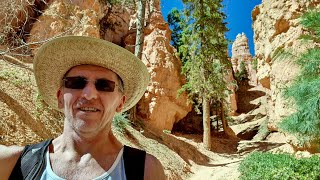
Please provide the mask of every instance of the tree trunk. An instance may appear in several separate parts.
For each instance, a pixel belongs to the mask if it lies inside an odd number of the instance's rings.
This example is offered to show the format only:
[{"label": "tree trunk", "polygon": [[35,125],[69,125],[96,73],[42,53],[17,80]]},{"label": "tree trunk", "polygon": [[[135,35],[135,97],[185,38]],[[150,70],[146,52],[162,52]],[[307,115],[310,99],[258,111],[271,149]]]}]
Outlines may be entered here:
[{"label": "tree trunk", "polygon": [[150,18],[150,17],[154,11],[154,8],[155,0],[149,0],[149,20]]},{"label": "tree trunk", "polygon": [[205,97],[203,97],[202,108],[203,106],[203,143],[205,148],[209,150],[211,150],[211,131],[210,114],[210,105],[209,100]]},{"label": "tree trunk", "polygon": [[224,105],[222,101],[220,101],[220,105],[221,111],[220,113],[223,127],[223,129],[226,133],[228,125],[228,124],[225,118],[224,111]]},{"label": "tree trunk", "polygon": [[[135,56],[139,58],[141,61],[142,57],[142,53],[144,40],[143,28],[144,30],[145,12],[145,0],[138,0],[137,11],[137,19],[136,26],[137,30],[136,33],[135,52]],[[132,121],[136,121],[137,119],[137,115],[136,105],[130,109],[130,118]]]},{"label": "tree trunk", "polygon": [[215,117],[216,123],[216,127],[217,133],[219,130],[219,121],[218,114],[218,110],[219,109],[215,108]]},{"label": "tree trunk", "polygon": [[142,56],[143,43],[144,41],[144,36],[143,32],[145,19],[145,0],[138,0],[137,13],[137,20],[136,24],[137,30],[136,35],[135,50],[135,54],[140,60]]},{"label": "tree trunk", "polygon": [[230,128],[226,119],[225,120],[224,111],[224,106],[223,101],[224,100],[220,101],[221,111],[221,118],[223,126],[223,128],[224,132],[227,136],[236,138],[237,137],[234,131]]}]

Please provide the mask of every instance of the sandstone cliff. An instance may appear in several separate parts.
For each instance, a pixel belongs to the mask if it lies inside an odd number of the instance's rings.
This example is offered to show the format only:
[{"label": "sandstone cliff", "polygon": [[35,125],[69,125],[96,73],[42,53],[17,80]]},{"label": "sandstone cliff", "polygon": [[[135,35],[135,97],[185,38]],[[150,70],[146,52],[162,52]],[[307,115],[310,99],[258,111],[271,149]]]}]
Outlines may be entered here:
[{"label": "sandstone cliff", "polygon": [[282,49],[296,55],[304,51],[308,47],[314,46],[314,44],[303,43],[298,37],[304,33],[304,29],[299,24],[299,16],[307,10],[311,8],[320,6],[320,0],[314,0],[288,1],[284,0],[263,0],[262,5],[256,6],[252,13],[254,34],[254,38],[256,58],[258,58],[258,68],[257,77],[259,81],[265,88],[268,98],[268,112],[267,112],[269,121],[268,126],[270,131],[278,131],[277,123],[285,116],[292,112],[292,107],[283,99],[281,90],[288,85],[297,74],[299,71],[298,67],[294,64],[291,58],[286,58],[281,60],[275,59],[275,55],[278,50]]}]

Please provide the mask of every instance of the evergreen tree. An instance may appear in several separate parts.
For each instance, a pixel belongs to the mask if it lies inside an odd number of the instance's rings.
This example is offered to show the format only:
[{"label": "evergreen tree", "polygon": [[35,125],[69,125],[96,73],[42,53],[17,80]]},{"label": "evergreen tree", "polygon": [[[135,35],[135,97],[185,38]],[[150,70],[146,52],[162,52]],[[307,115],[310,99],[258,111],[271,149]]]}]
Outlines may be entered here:
[{"label": "evergreen tree", "polygon": [[243,61],[241,61],[240,65],[240,69],[237,73],[236,71],[235,77],[238,82],[248,80],[248,73],[245,62]]},{"label": "evergreen tree", "polygon": [[182,44],[182,36],[183,28],[186,26],[184,17],[183,16],[179,10],[175,8],[173,8],[169,13],[167,17],[168,21],[168,23],[172,31],[171,38],[171,42],[174,47],[179,51],[179,48]]},{"label": "evergreen tree", "polygon": [[297,58],[296,63],[300,66],[301,70],[300,74],[296,77],[292,85],[287,88],[286,89],[284,94],[286,98],[292,99],[295,105],[296,112],[285,118],[280,125],[282,129],[297,136],[301,141],[302,145],[306,146],[311,142],[318,144],[319,147],[320,143],[320,49],[319,45],[320,39],[320,9],[315,9],[304,14],[301,18],[301,23],[305,29],[310,33],[302,37],[310,41],[310,40],[315,44],[315,48],[310,49],[308,50]]},{"label": "evergreen tree", "polygon": [[192,100],[196,100],[198,104],[202,106],[204,135],[203,133],[203,141],[205,148],[210,149],[211,147],[211,139],[210,106],[210,102],[221,102],[223,105],[223,100],[226,96],[226,84],[224,80],[224,67],[227,61],[227,41],[225,37],[225,33],[227,30],[225,21],[225,15],[221,12],[222,6],[222,0],[183,0],[185,7],[184,12],[188,26],[183,29],[181,40],[182,40],[182,44],[179,48],[179,50],[185,63],[183,67],[183,71],[187,78],[187,82],[181,89],[188,91],[189,95]]}]

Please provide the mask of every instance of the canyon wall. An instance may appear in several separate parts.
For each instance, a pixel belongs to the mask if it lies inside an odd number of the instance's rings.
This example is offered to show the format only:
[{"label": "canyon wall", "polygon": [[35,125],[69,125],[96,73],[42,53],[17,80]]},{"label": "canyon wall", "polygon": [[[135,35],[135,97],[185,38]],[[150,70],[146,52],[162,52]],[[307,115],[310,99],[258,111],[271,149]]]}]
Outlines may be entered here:
[{"label": "canyon wall", "polygon": [[277,124],[284,117],[293,112],[292,104],[290,104],[283,98],[282,93],[283,88],[289,85],[299,72],[299,69],[293,61],[292,57],[286,58],[275,58],[278,52],[282,50],[286,51],[295,55],[305,51],[307,47],[311,47],[315,44],[306,43],[299,39],[300,36],[306,32],[299,23],[299,17],[310,8],[319,7],[320,1],[318,0],[295,0],[291,1],[283,0],[263,0],[261,5],[255,7],[252,13],[254,35],[255,53],[258,60],[258,66],[257,77],[260,84],[264,87],[268,97],[268,116],[269,121],[268,126],[270,131],[279,131]]}]

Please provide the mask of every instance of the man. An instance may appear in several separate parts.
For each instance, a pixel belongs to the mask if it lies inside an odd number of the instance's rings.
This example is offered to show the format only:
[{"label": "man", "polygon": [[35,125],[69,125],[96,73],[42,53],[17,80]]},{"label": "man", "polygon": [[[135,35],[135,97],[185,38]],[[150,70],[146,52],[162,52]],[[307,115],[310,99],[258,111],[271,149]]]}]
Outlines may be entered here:
[{"label": "man", "polygon": [[[26,148],[15,146],[8,147],[0,146],[0,179],[18,179],[22,178],[29,179],[112,179],[164,179],[164,172],[161,163],[153,156],[142,151],[133,149],[123,145],[116,139],[111,130],[112,120],[115,114],[127,110],[136,104],[144,93],[149,81],[149,75],[145,65],[130,52],[109,42],[100,39],[76,36],[68,36],[52,40],[40,47],[35,56],[34,65],[35,77],[41,96],[50,106],[63,112],[65,116],[63,133],[55,139]],[[139,171],[139,161],[142,166]]]}]

